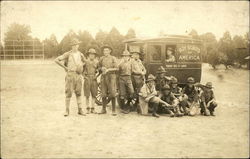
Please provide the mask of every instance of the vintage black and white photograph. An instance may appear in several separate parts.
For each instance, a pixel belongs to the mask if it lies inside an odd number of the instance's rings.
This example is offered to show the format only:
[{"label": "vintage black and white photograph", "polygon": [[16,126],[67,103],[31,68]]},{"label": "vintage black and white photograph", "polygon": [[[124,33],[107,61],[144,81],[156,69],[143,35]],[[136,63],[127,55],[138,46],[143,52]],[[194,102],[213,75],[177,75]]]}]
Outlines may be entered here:
[{"label": "vintage black and white photograph", "polygon": [[29,159],[42,158],[46,159],[57,158],[249,158],[249,48],[250,44],[249,31],[249,1],[177,1],[1,1],[0,26],[0,71],[1,83],[0,87],[1,125],[1,151],[0,158],[8,159],[13,158],[25,158]]}]

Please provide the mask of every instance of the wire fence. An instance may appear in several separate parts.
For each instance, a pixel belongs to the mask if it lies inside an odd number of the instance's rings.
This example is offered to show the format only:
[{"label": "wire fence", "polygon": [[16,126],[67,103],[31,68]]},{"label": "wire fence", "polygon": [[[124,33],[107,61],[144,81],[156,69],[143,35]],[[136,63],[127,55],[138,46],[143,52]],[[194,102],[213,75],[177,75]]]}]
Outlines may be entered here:
[{"label": "wire fence", "polygon": [[27,59],[44,59],[44,43],[42,43],[38,40],[6,40],[5,43],[4,48],[1,50],[0,57],[1,60],[10,60]]}]

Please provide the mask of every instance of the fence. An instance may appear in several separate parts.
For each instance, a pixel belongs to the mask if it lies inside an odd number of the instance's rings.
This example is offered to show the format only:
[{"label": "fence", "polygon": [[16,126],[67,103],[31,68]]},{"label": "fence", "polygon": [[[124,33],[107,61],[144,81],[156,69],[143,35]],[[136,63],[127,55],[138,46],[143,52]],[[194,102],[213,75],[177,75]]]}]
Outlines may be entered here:
[{"label": "fence", "polygon": [[3,50],[1,50],[0,59],[3,60],[8,60],[12,59],[16,60],[17,59],[44,59],[44,44],[42,43],[38,40],[6,40],[5,43]]}]

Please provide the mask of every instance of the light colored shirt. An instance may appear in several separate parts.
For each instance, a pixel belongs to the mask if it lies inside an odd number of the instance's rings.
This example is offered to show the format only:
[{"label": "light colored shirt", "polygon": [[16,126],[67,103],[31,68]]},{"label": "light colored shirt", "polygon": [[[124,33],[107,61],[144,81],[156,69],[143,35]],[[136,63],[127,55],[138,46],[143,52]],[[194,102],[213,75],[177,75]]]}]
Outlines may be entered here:
[{"label": "light colored shirt", "polygon": [[117,61],[116,57],[110,55],[108,56],[102,56],[99,61],[98,66],[100,67],[104,67],[108,69],[109,68],[117,68],[118,66],[117,65]]},{"label": "light colored shirt", "polygon": [[175,56],[172,55],[170,56],[166,59],[166,62],[175,62]]},{"label": "light colored shirt", "polygon": [[77,70],[77,66],[82,65],[83,65],[84,61],[85,61],[85,57],[84,56],[80,51],[74,52],[72,50],[70,51],[65,53],[57,58],[57,59],[61,61],[64,60],[68,60],[67,64],[68,70],[69,71],[75,71]]},{"label": "light colored shirt", "polygon": [[124,61],[126,60],[122,60],[120,64],[119,65],[119,74],[122,75],[131,75],[132,69],[132,65],[131,60],[126,61],[128,60]]},{"label": "light colored shirt", "polygon": [[134,60],[136,59],[132,59],[131,61],[132,65],[132,74],[136,74],[145,75],[146,74],[146,70],[140,59]]},{"label": "light colored shirt", "polygon": [[154,85],[150,88],[151,87],[147,87],[149,86],[145,83],[141,89],[140,92],[140,96],[144,98],[146,102],[150,102],[148,101],[153,97],[157,95],[157,92]]}]

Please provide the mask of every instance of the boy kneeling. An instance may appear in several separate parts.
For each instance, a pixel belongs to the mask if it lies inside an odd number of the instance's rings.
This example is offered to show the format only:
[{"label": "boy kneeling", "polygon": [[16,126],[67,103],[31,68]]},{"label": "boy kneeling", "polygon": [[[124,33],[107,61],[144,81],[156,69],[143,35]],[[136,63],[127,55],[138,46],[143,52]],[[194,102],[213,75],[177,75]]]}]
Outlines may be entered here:
[{"label": "boy kneeling", "polygon": [[158,119],[159,115],[158,116],[157,112],[159,105],[160,104],[168,106],[167,105],[169,104],[159,98],[158,96],[157,98],[157,92],[155,88],[155,78],[151,73],[146,81],[146,82],[141,89],[139,94],[140,98],[140,103],[141,111],[144,109],[141,107],[146,107],[146,105],[147,105],[149,109],[145,111],[147,112],[149,110],[152,110],[152,116],[157,117]]}]

